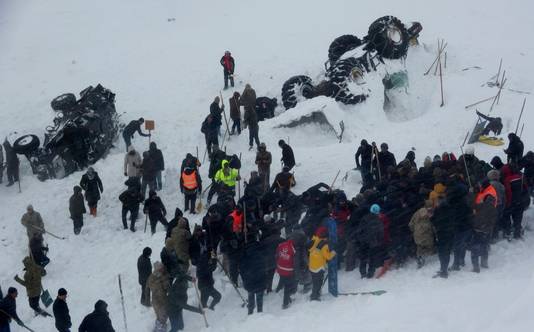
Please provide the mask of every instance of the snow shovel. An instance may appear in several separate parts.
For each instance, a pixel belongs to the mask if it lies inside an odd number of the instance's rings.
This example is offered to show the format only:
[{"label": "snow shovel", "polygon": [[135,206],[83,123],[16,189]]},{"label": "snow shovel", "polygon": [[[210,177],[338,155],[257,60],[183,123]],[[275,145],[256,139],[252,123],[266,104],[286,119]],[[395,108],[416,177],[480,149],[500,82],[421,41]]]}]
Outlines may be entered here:
[{"label": "snow shovel", "polygon": [[197,284],[198,283],[194,282],[193,283],[195,289],[198,302],[198,306],[201,314],[202,314],[205,324],[206,328],[209,328],[209,326],[204,309],[202,306],[200,298],[200,296]]},{"label": "snow shovel", "polygon": [[41,295],[40,297],[43,304],[47,309],[53,302],[53,301],[48,290],[44,290]]},{"label": "snow shovel", "polygon": [[196,211],[197,213],[201,213],[203,210],[203,206],[202,199],[201,195],[197,195],[199,199],[199,201],[196,207]]},{"label": "snow shovel", "polygon": [[[31,332],[36,332],[27,326],[21,321],[20,321],[19,325],[24,328]],[[0,312],[8,317],[12,320],[15,320],[11,315],[4,311],[5,310],[0,309]]]}]

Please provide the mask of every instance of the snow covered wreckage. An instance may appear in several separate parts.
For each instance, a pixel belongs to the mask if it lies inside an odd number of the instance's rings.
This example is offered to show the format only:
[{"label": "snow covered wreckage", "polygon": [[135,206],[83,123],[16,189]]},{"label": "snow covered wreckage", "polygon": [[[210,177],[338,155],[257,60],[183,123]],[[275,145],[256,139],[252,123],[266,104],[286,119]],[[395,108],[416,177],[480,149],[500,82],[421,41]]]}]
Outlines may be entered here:
[{"label": "snow covered wreckage", "polygon": [[95,87],[91,86],[81,91],[79,101],[73,93],[62,94],[51,101],[51,108],[57,113],[52,125],[47,126],[43,146],[40,148],[40,141],[37,135],[24,135],[15,140],[13,147],[16,153],[26,156],[30,162],[33,172],[42,181],[52,178],[62,178],[76,171],[94,163],[106,155],[118,135],[121,125],[115,107],[115,94],[99,84]]},{"label": "snow covered wreckage", "polygon": [[[365,73],[375,71],[378,64],[383,63],[383,59],[400,59],[406,56],[411,41],[415,41],[422,30],[421,23],[415,22],[408,28],[397,18],[393,16],[385,16],[376,20],[371,24],[367,35],[361,39],[353,35],[344,35],[337,38],[331,43],[328,53],[328,60],[325,64],[325,79],[315,85],[310,77],[302,75],[292,77],[283,84],[282,91],[282,101],[285,108],[289,109],[295,107],[302,98],[308,99],[320,96],[333,97],[336,101],[346,104],[356,104],[362,102],[366,99],[366,94],[355,94],[349,90],[349,84],[352,80],[357,83]],[[363,52],[361,56],[345,55],[352,50],[352,53]]]}]

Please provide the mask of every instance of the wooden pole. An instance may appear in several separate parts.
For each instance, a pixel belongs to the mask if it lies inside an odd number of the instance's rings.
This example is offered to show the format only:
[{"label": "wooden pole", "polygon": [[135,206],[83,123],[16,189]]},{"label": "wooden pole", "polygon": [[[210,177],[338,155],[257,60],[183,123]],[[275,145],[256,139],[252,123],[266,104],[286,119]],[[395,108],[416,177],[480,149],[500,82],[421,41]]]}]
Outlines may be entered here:
[{"label": "wooden pole", "polygon": [[441,103],[440,107],[443,107],[444,105],[444,98],[443,87],[442,70],[441,60],[439,60],[439,73],[440,77],[441,95]]},{"label": "wooden pole", "polygon": [[521,120],[525,105],[526,101],[526,97],[523,102],[522,108],[520,114],[520,115],[518,119],[515,131],[515,134],[517,134],[519,127],[520,122]]}]

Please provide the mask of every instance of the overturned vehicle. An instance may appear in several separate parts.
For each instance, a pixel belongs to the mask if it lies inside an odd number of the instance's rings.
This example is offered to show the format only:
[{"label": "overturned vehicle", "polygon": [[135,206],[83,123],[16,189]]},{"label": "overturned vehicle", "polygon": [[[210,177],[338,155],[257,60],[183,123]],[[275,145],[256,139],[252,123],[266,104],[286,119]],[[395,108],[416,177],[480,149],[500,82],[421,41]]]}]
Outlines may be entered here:
[{"label": "overturned vehicle", "polygon": [[295,107],[299,100],[308,99],[320,96],[325,96],[333,98],[337,101],[346,104],[355,104],[365,101],[367,95],[362,93],[356,94],[350,91],[348,83],[361,81],[365,73],[376,71],[378,65],[386,59],[396,60],[405,57],[411,43],[417,43],[417,39],[422,29],[421,23],[413,22],[410,27],[405,26],[399,19],[393,16],[385,16],[376,20],[371,24],[367,35],[361,39],[353,35],[344,35],[337,38],[331,43],[328,52],[328,60],[325,64],[325,79],[315,85],[310,77],[303,75],[298,75],[290,78],[282,86],[282,101],[285,108],[289,109]]},{"label": "overturned vehicle", "polygon": [[13,141],[13,149],[18,154],[25,155],[29,161],[33,172],[42,181],[52,178],[62,178],[76,171],[93,164],[108,153],[117,137],[122,126],[115,108],[115,94],[99,84],[95,87],[91,86],[81,91],[79,101],[73,93],[62,94],[51,101],[51,108],[57,113],[52,125],[46,128],[43,145],[40,146],[39,136],[31,134],[22,136]]}]

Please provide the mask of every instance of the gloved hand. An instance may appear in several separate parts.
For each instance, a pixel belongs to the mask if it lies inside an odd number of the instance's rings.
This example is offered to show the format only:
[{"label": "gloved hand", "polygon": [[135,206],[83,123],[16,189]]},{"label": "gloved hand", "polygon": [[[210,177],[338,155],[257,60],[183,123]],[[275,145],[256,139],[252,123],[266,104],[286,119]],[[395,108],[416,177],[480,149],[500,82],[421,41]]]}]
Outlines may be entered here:
[{"label": "gloved hand", "polygon": [[128,173],[124,172],[124,176],[127,176],[127,174]]},{"label": "gloved hand", "polygon": [[16,320],[16,323],[20,326],[24,326],[24,323],[19,319],[20,320]]}]

